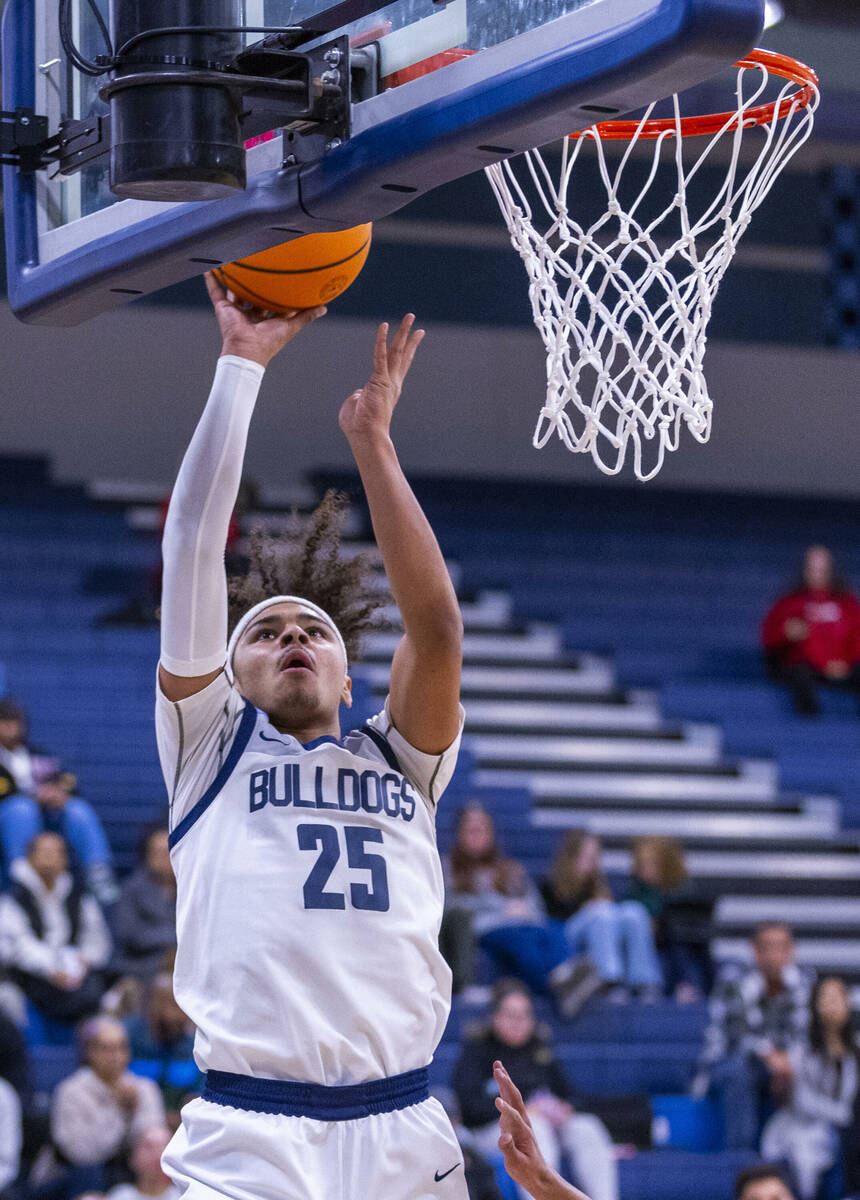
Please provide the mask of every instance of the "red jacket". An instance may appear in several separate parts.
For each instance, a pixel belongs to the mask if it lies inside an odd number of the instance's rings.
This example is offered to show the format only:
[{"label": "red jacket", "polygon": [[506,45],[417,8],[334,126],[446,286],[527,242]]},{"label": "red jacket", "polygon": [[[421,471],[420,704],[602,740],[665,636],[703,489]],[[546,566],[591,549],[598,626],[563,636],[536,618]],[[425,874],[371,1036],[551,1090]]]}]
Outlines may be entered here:
[{"label": "red jacket", "polygon": [[[805,662],[820,671],[831,661],[843,661],[853,665],[860,661],[860,603],[852,594],[808,589],[787,595],[779,599],[766,616],[762,631],[765,649],[776,652],[785,664]],[[807,638],[795,642],[789,641],[785,633],[785,623],[792,619],[802,620],[807,626]]]}]

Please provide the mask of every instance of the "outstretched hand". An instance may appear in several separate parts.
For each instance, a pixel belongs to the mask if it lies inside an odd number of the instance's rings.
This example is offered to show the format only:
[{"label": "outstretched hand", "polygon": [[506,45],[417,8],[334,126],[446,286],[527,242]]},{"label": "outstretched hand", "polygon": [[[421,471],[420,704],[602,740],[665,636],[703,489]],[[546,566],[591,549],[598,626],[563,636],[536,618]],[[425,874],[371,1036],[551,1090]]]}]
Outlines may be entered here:
[{"label": "outstretched hand", "polygon": [[221,285],[212,271],[205,274],[206,285],[222,335],[222,355],[231,354],[258,362],[265,367],[276,354],[306,326],[326,313],[326,308],[322,306],[278,314],[268,314],[258,309],[241,307]]},{"label": "outstretched hand", "polygon": [[499,1089],[499,1097],[494,1101],[500,1115],[500,1134],[498,1145],[504,1156],[506,1169],[511,1178],[538,1200],[589,1200],[586,1196],[562,1179],[546,1162],[537,1143],[522,1095],[499,1060],[494,1065],[494,1077]]},{"label": "outstretched hand", "polygon": [[380,435],[388,436],[392,414],[400,396],[403,384],[418,347],[424,336],[424,331],[413,329],[415,318],[413,314],[406,314],[388,345],[389,324],[385,323],[379,326],[374,349],[372,374],[363,388],[352,393],[343,404],[339,416],[340,427],[351,443]]}]

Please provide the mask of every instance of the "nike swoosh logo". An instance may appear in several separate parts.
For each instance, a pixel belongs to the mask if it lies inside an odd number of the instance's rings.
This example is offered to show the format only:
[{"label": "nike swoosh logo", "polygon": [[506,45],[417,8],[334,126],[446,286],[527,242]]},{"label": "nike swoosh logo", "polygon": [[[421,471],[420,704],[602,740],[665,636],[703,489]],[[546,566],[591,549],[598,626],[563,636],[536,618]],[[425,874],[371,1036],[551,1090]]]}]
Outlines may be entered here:
[{"label": "nike swoosh logo", "polygon": [[435,1182],[440,1182],[449,1175],[462,1164],[458,1163],[451,1168],[447,1171],[441,1174],[437,1171],[434,1175]]},{"label": "nike swoosh logo", "polygon": [[274,737],[269,737],[265,735],[264,731],[260,730],[259,735],[262,741],[275,742],[292,748],[292,743],[284,741],[280,738]]}]

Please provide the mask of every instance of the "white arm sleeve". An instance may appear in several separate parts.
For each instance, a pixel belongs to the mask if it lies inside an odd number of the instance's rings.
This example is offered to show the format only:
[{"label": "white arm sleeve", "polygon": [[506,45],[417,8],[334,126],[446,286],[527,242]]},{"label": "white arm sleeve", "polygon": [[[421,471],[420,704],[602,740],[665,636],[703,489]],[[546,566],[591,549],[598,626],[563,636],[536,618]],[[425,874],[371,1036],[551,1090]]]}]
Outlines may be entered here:
[{"label": "white arm sleeve", "polygon": [[224,665],[227,640],[227,596],[224,555],[229,523],[239,488],[249,425],[264,371],[263,365],[233,356],[220,357],[209,398],[182,463],[170,501],[163,538],[163,578],[161,608],[161,663],[170,674],[189,677],[204,675]]}]

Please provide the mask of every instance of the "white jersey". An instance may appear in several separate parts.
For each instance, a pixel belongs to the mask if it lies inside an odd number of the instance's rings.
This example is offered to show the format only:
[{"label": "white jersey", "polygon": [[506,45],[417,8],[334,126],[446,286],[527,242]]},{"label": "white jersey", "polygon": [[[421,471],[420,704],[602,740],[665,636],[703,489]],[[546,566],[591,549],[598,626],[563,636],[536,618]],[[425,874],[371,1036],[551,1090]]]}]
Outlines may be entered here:
[{"label": "white jersey", "polygon": [[156,724],[159,753],[170,799],[171,856],[177,879],[177,955],[174,982],[177,1001],[196,1026],[195,1059],[202,1069],[336,1086],[370,1081],[428,1065],[444,1028],[450,1005],[450,972],[437,947],[443,904],[443,883],[435,836],[435,804],[454,771],[461,736],[440,756],[426,755],[408,744],[392,726],[387,709],[340,740],[327,736],[304,745],[278,730],[220,674],[203,692],[173,703],[157,689]]}]

